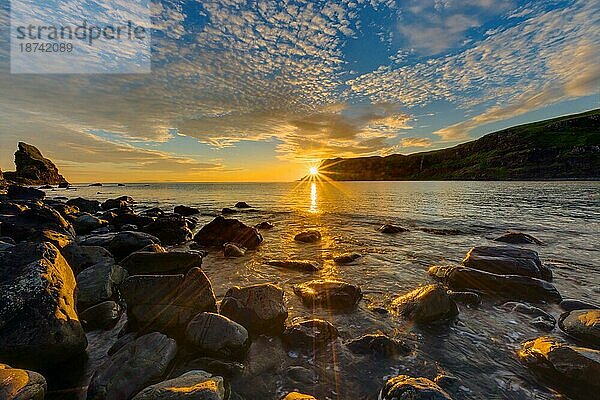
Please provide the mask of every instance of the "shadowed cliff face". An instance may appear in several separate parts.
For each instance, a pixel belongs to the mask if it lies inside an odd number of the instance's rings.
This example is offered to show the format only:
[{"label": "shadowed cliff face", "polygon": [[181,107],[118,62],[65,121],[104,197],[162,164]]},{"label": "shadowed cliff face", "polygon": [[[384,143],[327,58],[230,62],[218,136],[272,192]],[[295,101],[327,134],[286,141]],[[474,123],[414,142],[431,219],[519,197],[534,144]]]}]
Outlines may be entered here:
[{"label": "shadowed cliff face", "polygon": [[378,156],[349,159],[334,159],[324,160],[318,169],[334,180],[523,180],[556,179],[600,179],[600,110],[594,110],[586,113],[554,119],[511,128],[484,136],[480,139],[442,150],[403,155]]},{"label": "shadowed cliff face", "polygon": [[58,169],[51,160],[44,158],[40,151],[34,146],[19,141],[17,153],[16,151],[15,156],[16,172],[6,172],[4,175],[7,180],[17,183],[27,185],[55,185],[68,183],[64,177],[59,173]]}]

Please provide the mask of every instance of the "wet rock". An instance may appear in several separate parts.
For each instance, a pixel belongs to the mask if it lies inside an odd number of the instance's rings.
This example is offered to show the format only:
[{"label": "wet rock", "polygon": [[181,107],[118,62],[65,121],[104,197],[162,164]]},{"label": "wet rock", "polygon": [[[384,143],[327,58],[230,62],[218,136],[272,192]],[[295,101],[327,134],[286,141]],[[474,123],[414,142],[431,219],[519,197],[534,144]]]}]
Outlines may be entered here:
[{"label": "wet rock", "polygon": [[12,249],[15,245],[11,243],[7,243],[2,241],[0,241],[0,252],[8,251],[8,250]]},{"label": "wet rock", "polygon": [[349,349],[355,354],[368,355],[375,355],[389,357],[406,356],[410,354],[412,350],[408,345],[401,341],[380,333],[374,334],[367,334],[351,341],[346,344]]},{"label": "wet rock", "polygon": [[305,394],[297,392],[291,392],[286,395],[286,396],[281,399],[284,400],[317,400],[316,398],[310,395]]},{"label": "wet rock", "polygon": [[86,331],[103,330],[109,330],[113,328],[119,320],[123,311],[120,305],[113,301],[106,301],[86,309],[79,314],[83,326]]},{"label": "wet rock", "polygon": [[125,208],[130,206],[130,203],[128,202],[124,199],[109,199],[107,200],[101,204],[101,209],[106,211],[110,210],[117,209]]},{"label": "wet rock", "polygon": [[236,219],[228,219],[218,216],[211,222],[203,227],[196,235],[194,239],[197,243],[206,246],[222,246],[226,243],[233,243],[251,250],[257,247],[263,240],[262,236],[257,230],[246,225]]},{"label": "wet rock", "polygon": [[229,258],[243,257],[245,254],[245,249],[240,247],[233,243],[226,243],[223,247],[223,253],[224,257]]},{"label": "wet rock", "polygon": [[491,273],[463,267],[445,266],[434,266],[429,269],[429,274],[435,278],[444,282],[453,290],[459,291],[470,290],[482,291],[511,298],[535,301],[548,301],[557,303],[561,301],[561,296],[557,289],[551,284],[543,280],[519,275],[499,275]]},{"label": "wet rock", "polygon": [[588,346],[595,348],[600,349],[600,309],[576,310],[562,314],[559,320],[559,325],[560,329],[573,338],[583,343]]},{"label": "wet rock", "polygon": [[226,207],[222,209],[222,214],[228,215],[237,213],[238,211],[234,209]]},{"label": "wet rock", "polygon": [[240,376],[244,371],[244,365],[239,362],[235,361],[212,358],[213,357],[199,357],[182,363],[178,363],[177,367],[171,376],[176,376],[184,372],[192,370],[198,370],[198,369],[206,371],[214,375],[222,376],[226,378],[231,378]]},{"label": "wet rock", "polygon": [[47,387],[46,381],[43,376],[36,372],[21,369],[13,368],[5,364],[0,364],[0,399],[7,400],[44,400]]},{"label": "wet rock", "polygon": [[114,264],[115,260],[108,250],[103,247],[97,246],[83,246],[73,243],[61,249],[61,252],[75,273],[78,273],[85,269],[98,264]]},{"label": "wet rock", "polygon": [[379,233],[380,232],[386,234],[393,234],[406,232],[410,231],[407,229],[402,227],[389,224],[385,224],[378,228]]},{"label": "wet rock", "polygon": [[222,315],[211,313],[200,313],[193,318],[188,325],[185,332],[186,343],[193,348],[210,355],[227,359],[239,359],[244,356],[249,344],[249,340],[248,331],[241,325]]},{"label": "wet rock", "polygon": [[271,260],[266,262],[266,264],[271,266],[303,272],[315,272],[320,270],[323,268],[322,265],[315,261],[305,260]]},{"label": "wet rock", "polygon": [[74,238],[71,236],[63,233],[59,233],[51,230],[43,230],[39,231],[34,231],[27,239],[27,241],[34,242],[47,242],[51,243],[57,247],[62,253],[64,248],[74,244]]},{"label": "wet rock", "polygon": [[81,355],[85,350],[87,342],[76,312],[74,294],[76,282],[70,267],[57,248],[49,243],[36,243],[22,242],[9,251],[0,253],[0,263],[2,270],[0,277],[0,359],[7,361],[16,360],[21,365],[26,365],[36,369],[66,360],[72,357]]},{"label": "wet rock", "polygon": [[295,235],[294,240],[297,241],[305,243],[313,243],[321,240],[322,237],[320,232],[316,230],[307,230]]},{"label": "wet rock", "polygon": [[15,185],[9,185],[7,193],[8,198],[15,200],[43,200],[46,195],[44,191],[33,188]]},{"label": "wet rock", "polygon": [[520,360],[536,373],[543,378],[553,386],[561,389],[571,396],[578,399],[589,399],[590,393],[596,393],[600,388],[600,381],[598,377],[600,373],[600,351],[572,346],[551,337],[541,337],[524,343],[518,354]]},{"label": "wet rock", "polygon": [[127,310],[128,320],[134,330],[148,331],[155,330],[170,333],[183,333],[185,328],[195,315],[202,312],[216,312],[216,299],[210,282],[201,269],[193,268],[185,275],[142,275],[132,276],[126,279],[121,286],[120,290],[127,304]]},{"label": "wet rock", "polygon": [[81,212],[77,207],[60,202],[56,202],[52,201],[53,202],[46,201],[45,204],[54,209],[62,215],[68,222],[72,223]]},{"label": "wet rock", "polygon": [[123,213],[113,216],[111,220],[111,224],[115,226],[118,230],[123,231],[127,231],[126,226],[131,225],[136,226],[136,230],[141,227],[151,224],[155,219],[149,216],[141,215],[136,214],[132,212],[123,212]]},{"label": "wet rock", "polygon": [[118,261],[126,257],[132,253],[152,244],[160,244],[160,240],[154,236],[141,232],[119,232],[109,241],[107,248],[113,254]]},{"label": "wet rock", "polygon": [[539,258],[538,253],[532,250],[519,248],[508,246],[479,246],[471,249],[461,263],[466,267],[499,275],[518,275],[542,279],[548,281],[552,281],[552,273],[550,269],[542,264]]},{"label": "wet rock", "polygon": [[163,253],[167,252],[166,251],[160,244],[154,243],[147,246],[138,251],[141,252],[162,253]]},{"label": "wet rock", "polygon": [[257,285],[242,287],[234,287],[229,289],[221,303],[220,312],[224,315],[241,324],[252,334],[268,334],[277,335],[283,332],[288,313],[283,300],[283,289],[271,284],[259,284]]},{"label": "wet rock", "polygon": [[2,232],[10,236],[19,241],[26,239],[37,231],[48,230],[75,237],[75,232],[70,224],[55,210],[47,206],[33,205],[30,208],[13,217],[6,217],[2,219]]},{"label": "wet rock", "polygon": [[214,376],[207,372],[199,370],[189,371],[178,377],[148,387],[136,395],[132,400],[228,400],[229,394],[225,387],[223,378],[219,376]]},{"label": "wet rock", "polygon": [[345,253],[340,255],[334,256],[333,261],[337,264],[348,264],[362,257],[363,256],[359,253],[355,252],[350,252],[352,253]]},{"label": "wet rock", "polygon": [[599,309],[600,307],[596,305],[582,301],[574,299],[563,299],[560,304],[560,307],[565,311],[570,311],[586,309]]},{"label": "wet rock", "polygon": [[499,237],[493,240],[500,242],[508,243],[513,244],[531,244],[542,245],[541,241],[530,235],[522,232],[508,232]]},{"label": "wet rock", "polygon": [[137,231],[139,230],[138,226],[129,224],[125,224],[127,225],[123,225],[119,230],[120,231]]},{"label": "wet rock", "polygon": [[95,232],[85,236],[79,237],[78,240],[79,245],[84,246],[100,246],[106,248],[108,248],[111,242],[118,233],[108,232],[99,233]]},{"label": "wet rock", "polygon": [[108,221],[98,218],[90,214],[86,213],[82,213],[74,219],[73,224],[75,230],[78,235],[84,235],[102,227],[108,225]]},{"label": "wet rock", "polygon": [[165,213],[162,209],[158,207],[154,207],[143,211],[141,215],[154,218],[161,218],[161,217],[165,216]]},{"label": "wet rock", "polygon": [[554,327],[556,323],[556,319],[550,314],[539,308],[532,306],[528,304],[515,302],[507,302],[502,305],[501,308],[514,312],[534,317],[530,324],[539,328],[546,331],[551,331]]},{"label": "wet rock", "polygon": [[530,325],[531,325],[545,332],[551,332],[555,327],[555,322],[553,321],[540,316],[535,318],[530,321]]},{"label": "wet rock", "polygon": [[0,214],[3,215],[17,215],[29,208],[26,205],[22,204],[15,203],[3,201],[0,201]]},{"label": "wet rock", "polygon": [[160,217],[153,222],[143,227],[141,230],[158,238],[164,245],[175,245],[190,240],[192,237],[192,233],[187,224],[185,217],[178,215],[172,215],[170,216]]},{"label": "wet rock", "polygon": [[413,400],[450,400],[451,396],[447,393],[435,383],[428,379],[420,377],[415,378],[405,375],[398,375],[398,376],[388,379],[380,394],[380,400],[398,400],[402,399]]},{"label": "wet rock", "polygon": [[6,173],[5,177],[11,181],[26,185],[55,185],[68,183],[64,177],[60,174],[56,166],[48,159],[43,157],[40,151],[35,146],[22,142],[18,142],[18,149],[15,153],[15,158],[16,172]]},{"label": "wet rock", "polygon": [[472,292],[464,291],[466,292],[448,291],[450,298],[456,302],[461,303],[472,306],[477,306],[481,303],[481,299],[478,293]]},{"label": "wet rock", "polygon": [[460,380],[456,377],[447,373],[440,373],[435,377],[434,382],[439,386],[445,390],[456,390],[459,386]]},{"label": "wet rock", "polygon": [[286,371],[286,375],[294,381],[300,383],[308,385],[315,385],[318,381],[318,376],[316,372],[310,369],[299,366],[290,366]]},{"label": "wet rock", "polygon": [[271,222],[267,221],[262,221],[264,222],[261,222],[256,225],[255,226],[256,229],[267,230],[274,228],[274,226]]},{"label": "wet rock", "polygon": [[87,394],[87,400],[129,399],[149,385],[163,378],[176,355],[177,347],[174,340],[162,334],[155,332],[140,337],[124,346],[96,370],[91,379]]},{"label": "wet rock", "polygon": [[423,323],[427,323],[452,319],[458,314],[458,309],[455,302],[449,297],[444,287],[440,285],[428,285],[416,289],[406,294],[395,299],[392,303],[392,307],[402,316],[408,320]]},{"label": "wet rock", "polygon": [[77,302],[78,308],[82,310],[105,301],[113,299],[117,286],[121,284],[126,277],[126,273],[123,268],[112,263],[106,264],[97,264],[84,270],[78,274],[76,278],[77,282]]},{"label": "wet rock", "polygon": [[280,338],[261,335],[254,339],[251,344],[247,356],[247,363],[246,374],[251,377],[263,374],[267,372],[278,372],[286,360],[287,358],[287,353]]},{"label": "wet rock", "polygon": [[[110,348],[107,352],[108,355],[112,355],[118,352],[122,348],[129,343],[135,340],[139,335],[135,332],[122,333],[125,331],[121,330],[119,334],[120,335],[118,338]],[[124,329],[128,326],[126,324],[123,329]]]},{"label": "wet rock", "polygon": [[322,280],[315,280],[294,286],[294,291],[301,299],[304,304],[309,307],[321,307],[341,310],[352,309],[356,307],[358,303],[362,298],[362,292],[360,287],[342,281]]},{"label": "wet rock", "polygon": [[133,253],[121,261],[120,265],[128,271],[129,275],[149,275],[172,274],[185,274],[192,268],[197,267],[201,267],[202,263],[202,254],[194,251],[184,252],[175,251],[171,252],[157,252],[138,251]]},{"label": "wet rock", "polygon": [[75,206],[82,212],[93,214],[97,212],[101,209],[99,201],[95,200],[89,200],[79,197],[77,198],[68,200],[67,205]]},{"label": "wet rock", "polygon": [[283,335],[283,340],[286,345],[291,348],[312,349],[322,346],[334,340],[338,335],[338,331],[330,322],[319,319],[311,319],[304,321],[298,322],[291,325],[286,328]]},{"label": "wet rock", "polygon": [[252,206],[251,206],[245,202],[241,201],[235,204],[235,208],[243,208],[241,209],[248,208],[252,208]]},{"label": "wet rock", "polygon": [[174,213],[184,216],[188,216],[195,215],[200,213],[200,210],[196,208],[190,207],[183,205],[179,205],[174,208]]}]

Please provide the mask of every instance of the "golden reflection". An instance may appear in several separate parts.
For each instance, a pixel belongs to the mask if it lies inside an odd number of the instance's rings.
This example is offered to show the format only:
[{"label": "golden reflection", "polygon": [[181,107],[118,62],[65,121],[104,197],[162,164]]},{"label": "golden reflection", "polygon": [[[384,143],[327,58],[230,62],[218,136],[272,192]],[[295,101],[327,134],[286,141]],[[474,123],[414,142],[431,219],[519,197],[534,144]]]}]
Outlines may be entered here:
[{"label": "golden reflection", "polygon": [[317,187],[316,182],[311,182],[311,194],[310,192],[311,199],[311,203],[309,211],[312,213],[316,213],[318,212],[317,203]]}]

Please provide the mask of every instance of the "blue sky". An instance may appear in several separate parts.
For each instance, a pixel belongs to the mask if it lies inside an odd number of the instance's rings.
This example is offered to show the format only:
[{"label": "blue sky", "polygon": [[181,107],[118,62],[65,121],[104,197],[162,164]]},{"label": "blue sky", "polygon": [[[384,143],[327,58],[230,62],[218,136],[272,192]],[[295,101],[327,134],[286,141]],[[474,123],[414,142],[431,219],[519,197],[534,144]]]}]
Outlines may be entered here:
[{"label": "blue sky", "polygon": [[[251,1],[247,0],[173,1],[152,2],[152,74],[119,75],[78,74],[68,75],[10,75],[6,39],[0,53],[0,167],[10,170],[17,139],[29,141],[53,158],[73,181],[148,181],[163,180],[196,181],[295,180],[322,158],[409,153],[451,146],[511,125],[599,107],[600,47],[599,1],[437,0]],[[131,7],[132,1],[110,0],[114,7]],[[48,19],[63,11],[57,7],[46,9]],[[2,0],[4,22],[8,22],[6,0]]]}]

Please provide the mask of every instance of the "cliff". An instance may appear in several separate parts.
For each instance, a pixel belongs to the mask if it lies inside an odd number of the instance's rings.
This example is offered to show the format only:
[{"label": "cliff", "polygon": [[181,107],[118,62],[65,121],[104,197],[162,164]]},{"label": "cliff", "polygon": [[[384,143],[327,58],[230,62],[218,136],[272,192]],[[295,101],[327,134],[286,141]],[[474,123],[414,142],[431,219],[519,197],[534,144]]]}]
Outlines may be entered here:
[{"label": "cliff", "polygon": [[17,151],[15,155],[16,172],[4,172],[4,178],[8,181],[24,185],[68,185],[67,180],[59,173],[58,169],[51,160],[44,158],[40,151],[36,147],[19,141]]}]

